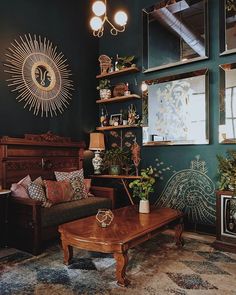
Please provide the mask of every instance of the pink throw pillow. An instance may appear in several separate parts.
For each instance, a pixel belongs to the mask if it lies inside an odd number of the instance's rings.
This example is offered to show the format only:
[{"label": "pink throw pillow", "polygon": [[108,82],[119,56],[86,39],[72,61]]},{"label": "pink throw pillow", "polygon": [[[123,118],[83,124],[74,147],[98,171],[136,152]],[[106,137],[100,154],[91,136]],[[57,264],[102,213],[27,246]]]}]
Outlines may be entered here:
[{"label": "pink throw pillow", "polygon": [[13,183],[11,186],[11,195],[14,197],[28,198],[30,197],[28,191],[28,186],[31,182],[31,179],[29,175],[28,175],[22,179],[17,183]]}]

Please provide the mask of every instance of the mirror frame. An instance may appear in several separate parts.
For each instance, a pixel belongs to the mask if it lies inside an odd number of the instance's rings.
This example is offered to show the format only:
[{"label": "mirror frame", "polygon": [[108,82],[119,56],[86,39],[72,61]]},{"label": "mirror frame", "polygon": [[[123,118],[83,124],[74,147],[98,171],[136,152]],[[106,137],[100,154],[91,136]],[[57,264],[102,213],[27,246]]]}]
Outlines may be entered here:
[{"label": "mirror frame", "polygon": [[142,9],[143,26],[142,41],[143,46],[142,49],[142,72],[145,73],[172,67],[190,63],[202,60],[208,59],[209,57],[209,31],[208,10],[208,0],[201,0],[204,2],[205,10],[204,18],[205,28],[205,55],[200,57],[193,58],[185,61],[180,61],[169,63],[163,64],[165,65],[155,66],[149,67],[149,61],[148,48],[149,44],[148,37],[149,39],[148,32],[148,14],[147,12],[149,8],[153,6],[153,5]]},{"label": "mirror frame", "polygon": [[[226,1],[228,0],[222,0],[224,1],[220,1],[220,9],[219,13],[220,17],[220,40],[220,56],[226,55],[228,54],[235,53],[236,51],[236,47],[232,49],[228,50],[226,44]],[[235,12],[235,18],[236,16],[236,10]],[[235,4],[236,6],[236,3]]]},{"label": "mirror frame", "polygon": [[[236,69],[236,63],[227,63],[229,64],[225,64],[219,65],[220,75],[220,82],[219,101],[219,122],[218,135],[219,143],[222,144],[235,144],[236,142],[236,138],[227,138],[227,134],[225,133],[221,133],[223,132],[221,126],[223,122],[225,126],[225,103],[226,93],[225,95],[226,89],[226,76],[225,74],[227,70]],[[235,77],[235,81],[236,83],[236,79]],[[222,141],[221,139],[222,137]]]},{"label": "mirror frame", "polygon": [[[201,69],[194,71],[165,77],[157,78],[157,79],[142,81],[147,85],[149,85],[162,83],[169,82],[173,82],[177,80],[205,75],[205,117],[206,115],[205,133],[206,135],[205,142],[199,143],[200,142],[195,143],[191,140],[175,140],[149,141],[144,143],[143,140],[143,135],[142,138],[142,145],[144,146],[177,145],[205,145],[210,143],[209,140],[209,73],[208,69]],[[143,91],[143,95],[142,114],[143,121],[142,130],[142,134],[144,133],[144,129],[143,128],[148,127],[148,119],[146,120],[144,119],[148,116],[147,112],[148,100],[148,89],[145,91]]]}]

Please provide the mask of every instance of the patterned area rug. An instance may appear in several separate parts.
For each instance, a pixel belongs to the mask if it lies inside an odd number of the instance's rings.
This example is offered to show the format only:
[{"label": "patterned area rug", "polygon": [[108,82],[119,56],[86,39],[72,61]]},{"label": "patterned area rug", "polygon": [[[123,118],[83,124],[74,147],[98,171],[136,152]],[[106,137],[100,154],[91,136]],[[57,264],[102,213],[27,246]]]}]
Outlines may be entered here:
[{"label": "patterned area rug", "polygon": [[191,239],[185,239],[185,246],[181,249],[177,249],[171,236],[163,234],[134,248],[129,251],[129,263],[127,269],[127,276],[132,282],[126,289],[116,285],[115,276],[115,261],[112,255],[75,250],[72,264],[68,267],[63,264],[63,253],[58,245],[53,245],[40,256],[35,257],[24,252],[11,250],[8,254],[0,258],[0,295],[26,295],[31,294],[42,295],[47,294],[52,295],[71,295],[75,294],[92,295],[120,294],[137,295],[174,295],[211,295],[215,294],[236,295],[236,254],[216,251],[207,243]]}]

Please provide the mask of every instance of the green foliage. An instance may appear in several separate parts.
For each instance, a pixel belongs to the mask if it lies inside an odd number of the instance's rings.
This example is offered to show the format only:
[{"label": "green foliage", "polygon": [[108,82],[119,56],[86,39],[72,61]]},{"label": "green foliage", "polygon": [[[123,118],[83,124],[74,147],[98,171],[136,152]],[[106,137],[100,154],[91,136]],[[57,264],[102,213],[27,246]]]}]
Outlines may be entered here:
[{"label": "green foliage", "polygon": [[117,60],[117,67],[120,71],[122,68],[129,67],[132,65],[132,64],[135,58],[135,56],[125,56],[123,57],[118,57]]},{"label": "green foliage", "polygon": [[119,147],[114,147],[116,148],[112,148],[109,150],[105,151],[103,159],[103,163],[104,169],[106,169],[110,167],[112,165],[119,165],[122,167],[127,163],[129,162],[129,152]]},{"label": "green foliage", "polygon": [[155,175],[156,169],[151,166],[149,167],[141,170],[141,178],[133,181],[129,184],[129,186],[133,191],[133,197],[138,197],[142,200],[148,200],[149,196],[150,193],[154,191],[153,187],[155,183]]},{"label": "green foliage", "polygon": [[226,157],[221,156],[217,155],[218,164],[218,168],[220,176],[219,185],[219,190],[226,190],[235,191],[236,189],[236,151],[230,149],[227,153]]},{"label": "green foliage", "polygon": [[99,81],[99,85],[97,86],[97,90],[106,89],[110,89],[111,87],[110,80],[106,79],[101,80]]}]

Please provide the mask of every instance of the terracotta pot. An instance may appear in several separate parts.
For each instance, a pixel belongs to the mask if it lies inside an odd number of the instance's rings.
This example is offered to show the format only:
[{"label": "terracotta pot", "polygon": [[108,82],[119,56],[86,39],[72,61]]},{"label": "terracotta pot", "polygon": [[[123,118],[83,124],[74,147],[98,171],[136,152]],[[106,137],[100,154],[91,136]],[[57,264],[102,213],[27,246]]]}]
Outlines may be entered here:
[{"label": "terracotta pot", "polygon": [[150,213],[150,207],[149,200],[140,200],[139,207],[139,213]]},{"label": "terracotta pot", "polygon": [[109,89],[100,89],[100,98],[103,99],[107,99],[111,98],[111,90]]}]

